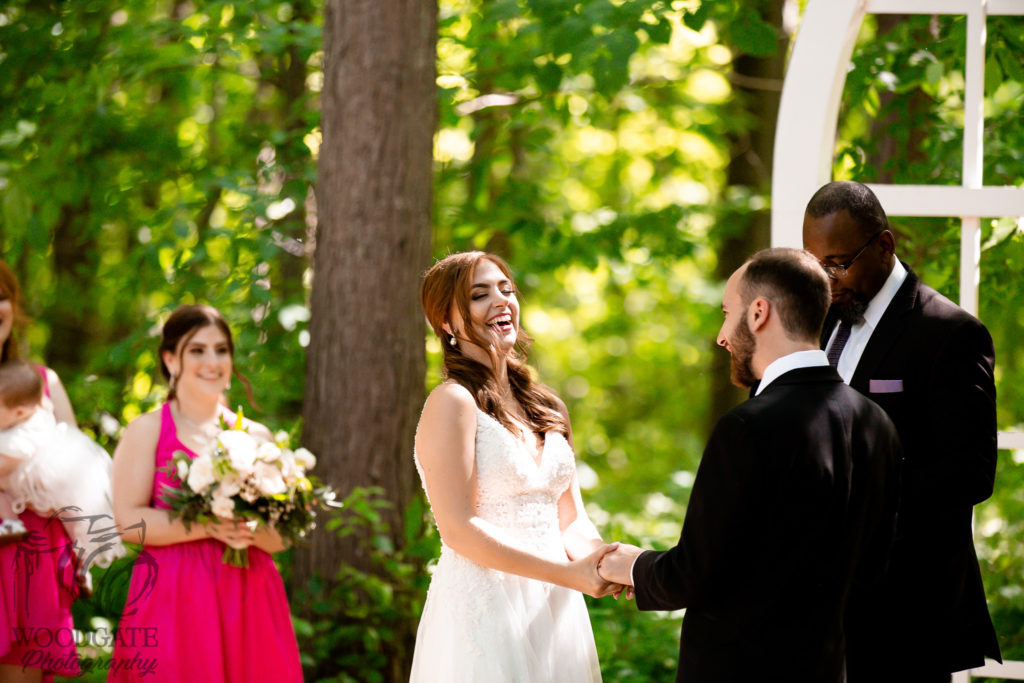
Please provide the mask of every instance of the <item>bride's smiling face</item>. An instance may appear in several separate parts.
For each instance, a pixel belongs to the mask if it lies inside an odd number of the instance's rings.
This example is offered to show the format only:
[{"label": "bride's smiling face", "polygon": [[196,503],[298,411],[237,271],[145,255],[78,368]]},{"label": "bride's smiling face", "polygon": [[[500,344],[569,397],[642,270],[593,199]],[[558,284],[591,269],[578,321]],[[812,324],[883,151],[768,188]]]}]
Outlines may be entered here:
[{"label": "bride's smiling face", "polygon": [[[469,311],[473,331],[478,337],[489,340],[499,353],[505,353],[512,349],[517,339],[519,327],[519,306],[514,285],[508,276],[493,262],[487,259],[481,259],[475,266],[469,294]],[[462,317],[457,308],[453,306],[451,316],[459,343],[471,343],[465,333]]]}]

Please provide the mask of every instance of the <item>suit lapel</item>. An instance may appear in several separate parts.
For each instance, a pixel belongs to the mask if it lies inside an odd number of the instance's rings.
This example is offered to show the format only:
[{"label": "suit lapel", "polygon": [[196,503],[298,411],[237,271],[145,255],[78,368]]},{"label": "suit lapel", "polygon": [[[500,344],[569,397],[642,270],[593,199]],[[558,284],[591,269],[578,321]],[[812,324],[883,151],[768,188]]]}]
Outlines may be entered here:
[{"label": "suit lapel", "polygon": [[918,299],[920,281],[908,265],[903,264],[907,271],[907,276],[881,318],[877,327],[873,332],[858,363],[849,385],[864,394],[868,394],[868,384],[870,379],[889,349],[905,327],[907,316],[914,307]]}]

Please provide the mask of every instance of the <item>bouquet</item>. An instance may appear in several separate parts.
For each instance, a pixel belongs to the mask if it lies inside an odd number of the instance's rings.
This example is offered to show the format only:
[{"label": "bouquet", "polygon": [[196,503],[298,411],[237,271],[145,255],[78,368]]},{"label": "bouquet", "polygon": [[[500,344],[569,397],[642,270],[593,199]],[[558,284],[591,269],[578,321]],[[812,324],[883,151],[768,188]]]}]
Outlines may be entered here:
[{"label": "bouquet", "polygon": [[[316,508],[334,506],[334,492],[328,487],[322,487],[306,473],[316,464],[316,457],[304,448],[289,450],[287,434],[280,432],[275,443],[254,438],[244,429],[240,410],[233,428],[225,428],[217,435],[212,453],[199,455],[194,458],[182,450],[174,451],[168,470],[180,483],[180,489],[166,488],[161,497],[170,507],[171,519],[181,518],[187,530],[193,522],[204,523],[216,520],[243,520],[254,530],[261,525],[272,526],[285,541],[293,542],[306,535],[315,525]],[[225,547],[223,558],[224,563],[237,567],[248,568],[248,548]]]}]

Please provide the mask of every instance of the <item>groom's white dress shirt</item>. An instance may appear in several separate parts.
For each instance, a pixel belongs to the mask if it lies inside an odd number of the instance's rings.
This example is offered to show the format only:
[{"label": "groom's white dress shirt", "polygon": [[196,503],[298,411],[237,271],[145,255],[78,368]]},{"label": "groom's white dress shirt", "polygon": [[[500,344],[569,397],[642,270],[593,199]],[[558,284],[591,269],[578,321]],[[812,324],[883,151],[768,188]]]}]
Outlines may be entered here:
[{"label": "groom's white dress shirt", "polygon": [[755,396],[759,394],[778,377],[792,370],[801,368],[825,366],[829,365],[826,353],[818,348],[814,350],[797,351],[778,358],[767,366],[763,372]]},{"label": "groom's white dress shirt", "polygon": [[[840,356],[837,369],[846,384],[850,383],[857,366],[872,334],[906,277],[907,271],[896,257],[894,260],[894,265],[882,287],[871,300],[865,311],[862,322],[852,326],[849,338]],[[838,330],[838,321],[830,336],[826,349],[831,346]]]}]

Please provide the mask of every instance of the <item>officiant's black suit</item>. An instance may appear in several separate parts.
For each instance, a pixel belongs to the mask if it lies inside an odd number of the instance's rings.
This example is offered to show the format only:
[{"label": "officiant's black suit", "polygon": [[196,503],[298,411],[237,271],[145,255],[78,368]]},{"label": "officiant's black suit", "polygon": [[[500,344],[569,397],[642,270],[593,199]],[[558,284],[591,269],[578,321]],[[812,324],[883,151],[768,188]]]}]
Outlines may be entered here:
[{"label": "officiant's black suit", "polygon": [[640,554],[633,568],[637,605],[642,610],[688,609],[683,621],[677,681],[715,683],[773,681],[828,683],[841,680],[844,652],[843,617],[848,598],[871,590],[884,568],[895,527],[900,445],[892,423],[879,407],[845,385],[832,367],[791,369],[719,420],[708,442],[694,482],[679,542],[672,550]]},{"label": "officiant's black suit", "polygon": [[[984,655],[998,659],[1000,651],[988,612],[972,536],[972,507],[992,494],[996,464],[996,428],[993,343],[987,329],[975,318],[923,283],[907,268],[909,273],[873,332],[852,376],[851,386],[883,407],[897,427],[905,456],[897,533],[881,592],[856,606],[849,629],[850,683],[883,681],[895,660],[911,661],[913,670],[954,671],[982,664]],[[822,346],[826,344],[835,320],[831,312],[823,328]]]}]

